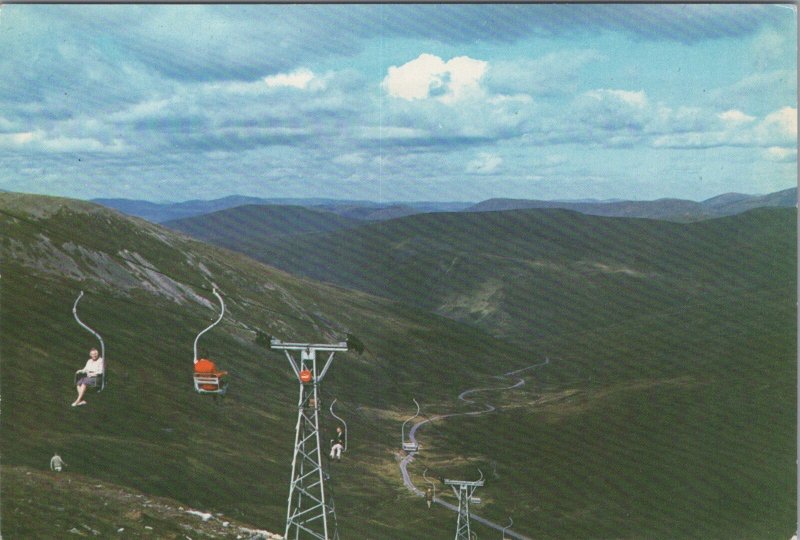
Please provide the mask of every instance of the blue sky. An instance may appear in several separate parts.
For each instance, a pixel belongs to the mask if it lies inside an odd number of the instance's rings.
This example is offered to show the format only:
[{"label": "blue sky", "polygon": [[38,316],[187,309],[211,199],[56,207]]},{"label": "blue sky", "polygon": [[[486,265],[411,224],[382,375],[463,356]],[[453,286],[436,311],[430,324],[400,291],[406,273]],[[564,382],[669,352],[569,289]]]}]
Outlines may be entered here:
[{"label": "blue sky", "polygon": [[730,191],[761,194],[796,186],[797,180],[797,74],[796,9],[793,5],[566,4],[452,5],[13,5],[0,7],[0,189],[80,198],[117,197],[163,201],[215,198],[235,194],[263,197],[328,197],[341,199],[475,201],[496,197],[547,199],[619,198],[643,200],[670,197],[700,200]]}]

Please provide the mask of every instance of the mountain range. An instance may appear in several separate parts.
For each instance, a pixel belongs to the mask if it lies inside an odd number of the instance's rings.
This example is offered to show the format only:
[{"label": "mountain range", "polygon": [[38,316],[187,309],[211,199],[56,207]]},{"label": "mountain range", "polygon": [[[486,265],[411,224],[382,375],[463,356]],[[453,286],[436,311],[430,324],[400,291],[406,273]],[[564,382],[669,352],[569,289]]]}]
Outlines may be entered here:
[{"label": "mountain range", "polygon": [[653,201],[598,200],[556,200],[550,201],[519,199],[490,199],[476,204],[459,202],[406,202],[386,203],[310,198],[304,199],[264,198],[233,196],[212,200],[196,200],[173,203],[156,203],[147,201],[123,199],[94,199],[93,202],[157,223],[186,218],[245,205],[289,205],[327,211],[344,217],[372,221],[392,219],[420,213],[465,211],[469,212],[506,210],[532,208],[557,208],[573,210],[592,215],[615,217],[637,217],[687,222],[735,214],[751,209],[764,206],[793,207],[797,205],[797,188],[792,188],[766,195],[750,195],[735,193],[724,194],[700,202],[678,199],[661,199]]},{"label": "mountain range", "polygon": [[652,201],[619,201],[583,202],[506,199],[491,199],[469,207],[465,211],[475,212],[480,211],[494,211],[533,208],[559,208],[572,210],[591,215],[614,217],[632,217],[658,219],[680,222],[688,222],[736,214],[759,207],[795,207],[797,203],[797,188],[792,188],[765,195],[749,195],[737,193],[727,193],[699,202],[680,199],[660,199]]}]

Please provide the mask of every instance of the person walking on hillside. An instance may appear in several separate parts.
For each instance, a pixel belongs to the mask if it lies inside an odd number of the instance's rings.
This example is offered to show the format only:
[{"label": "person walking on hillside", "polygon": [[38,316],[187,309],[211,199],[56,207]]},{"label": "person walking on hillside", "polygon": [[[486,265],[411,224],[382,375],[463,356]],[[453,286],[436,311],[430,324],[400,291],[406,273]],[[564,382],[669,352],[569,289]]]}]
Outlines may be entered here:
[{"label": "person walking on hillside", "polygon": [[50,461],[50,469],[55,472],[61,472],[66,465],[66,464],[58,454],[56,451]]},{"label": "person walking on hillside", "polygon": [[336,459],[341,462],[341,454],[344,447],[344,435],[341,427],[337,425],[335,439],[331,442],[333,443],[331,448],[330,457],[332,459]]},{"label": "person walking on hillside", "polygon": [[89,350],[89,357],[83,369],[77,371],[76,375],[80,374],[76,384],[78,395],[75,401],[71,404],[73,407],[85,405],[84,395],[88,387],[97,385],[97,378],[103,374],[104,370],[104,362],[103,358],[99,356],[99,352],[95,347]]},{"label": "person walking on hillside", "polygon": [[428,508],[430,509],[432,505],[433,499],[434,497],[432,488],[428,487],[426,493],[426,500]]}]

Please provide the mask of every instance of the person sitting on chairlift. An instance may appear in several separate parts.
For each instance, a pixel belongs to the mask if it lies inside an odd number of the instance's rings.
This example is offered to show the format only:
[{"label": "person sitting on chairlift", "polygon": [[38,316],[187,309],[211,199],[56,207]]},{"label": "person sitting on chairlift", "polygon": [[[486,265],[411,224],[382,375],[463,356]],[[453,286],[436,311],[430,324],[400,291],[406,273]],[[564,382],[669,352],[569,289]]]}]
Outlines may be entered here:
[{"label": "person sitting on chairlift", "polygon": [[[228,375],[228,371],[218,371],[214,362],[205,358],[201,358],[194,363],[194,370],[195,374],[212,375],[216,376],[219,381],[219,388],[224,388],[227,383],[223,378]],[[209,384],[204,384],[200,386],[205,390],[217,390],[216,386]]]},{"label": "person sitting on chairlift", "polygon": [[99,356],[99,352],[96,348],[92,348],[89,352],[90,357],[84,367],[75,374],[81,374],[77,381],[76,387],[78,394],[77,399],[70,405],[74,407],[85,405],[86,401],[83,399],[86,391],[89,386],[96,386],[98,381],[98,377],[102,376],[104,371],[104,362],[103,358]]},{"label": "person sitting on chairlift", "polygon": [[341,462],[341,454],[344,447],[344,435],[341,427],[337,425],[335,439],[331,442],[333,443],[331,448],[330,457],[332,459],[336,459]]}]

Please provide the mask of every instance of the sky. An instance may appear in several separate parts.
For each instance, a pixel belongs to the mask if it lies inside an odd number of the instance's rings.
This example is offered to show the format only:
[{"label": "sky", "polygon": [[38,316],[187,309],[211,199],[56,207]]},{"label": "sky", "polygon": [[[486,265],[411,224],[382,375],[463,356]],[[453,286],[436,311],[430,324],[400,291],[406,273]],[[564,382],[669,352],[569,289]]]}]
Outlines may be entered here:
[{"label": "sky", "polygon": [[0,5],[0,190],[84,198],[112,197],[166,202],[240,195],[259,197],[317,197],[378,201],[481,201],[489,198],[650,200],[667,197],[701,200],[726,192],[764,194],[797,186],[797,6],[760,4],[515,4],[25,5]]}]

